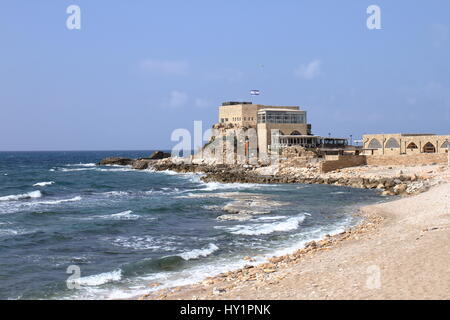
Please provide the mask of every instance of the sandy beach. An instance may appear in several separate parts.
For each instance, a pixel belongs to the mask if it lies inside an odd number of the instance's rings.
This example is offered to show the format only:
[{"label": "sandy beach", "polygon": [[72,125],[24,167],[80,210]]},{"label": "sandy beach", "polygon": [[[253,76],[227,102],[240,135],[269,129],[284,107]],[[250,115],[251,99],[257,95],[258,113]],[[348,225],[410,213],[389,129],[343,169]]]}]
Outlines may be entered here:
[{"label": "sandy beach", "polygon": [[364,222],[340,234],[315,242],[309,243],[305,248],[286,256],[272,258],[268,263],[222,274],[194,285],[161,290],[139,298],[142,299],[343,299],[450,299],[450,185],[448,169],[439,175],[439,183],[434,183],[430,190],[423,193],[380,204],[363,207],[358,214],[364,217]]}]

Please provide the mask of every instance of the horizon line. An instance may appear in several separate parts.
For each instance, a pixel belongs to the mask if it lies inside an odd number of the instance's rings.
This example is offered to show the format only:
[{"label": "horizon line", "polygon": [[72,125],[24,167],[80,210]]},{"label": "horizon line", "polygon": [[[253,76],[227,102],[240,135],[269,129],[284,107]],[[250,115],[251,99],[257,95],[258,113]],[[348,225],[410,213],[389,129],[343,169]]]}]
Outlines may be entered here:
[{"label": "horizon line", "polygon": [[102,151],[115,152],[128,151],[126,152],[133,151],[169,151],[172,149],[158,148],[150,148],[148,149],[96,149],[76,150],[77,149],[69,150],[0,150],[0,154],[2,152],[87,152]]}]

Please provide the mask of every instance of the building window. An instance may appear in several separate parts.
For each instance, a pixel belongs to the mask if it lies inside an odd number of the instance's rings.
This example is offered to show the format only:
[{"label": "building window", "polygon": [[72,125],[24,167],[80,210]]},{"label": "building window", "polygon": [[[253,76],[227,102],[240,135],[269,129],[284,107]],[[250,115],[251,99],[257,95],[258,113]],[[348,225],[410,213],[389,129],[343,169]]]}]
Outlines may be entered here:
[{"label": "building window", "polygon": [[450,142],[449,141],[445,141],[441,146],[441,148],[445,148],[446,149],[450,148]]},{"label": "building window", "polygon": [[381,149],[382,147],[381,143],[380,142],[380,141],[375,138],[371,140],[368,146],[369,149]]},{"label": "building window", "polygon": [[395,138],[390,138],[386,143],[386,148],[390,148],[391,149],[396,148],[400,148],[400,144],[398,142]]},{"label": "building window", "polygon": [[266,111],[266,112],[259,114],[258,115],[258,122],[261,123],[281,123],[290,124],[305,123],[306,118],[303,114],[299,114],[294,112],[284,111]]},{"label": "building window", "polygon": [[435,153],[436,151],[436,149],[432,143],[428,142],[423,148],[423,152],[426,153]]}]

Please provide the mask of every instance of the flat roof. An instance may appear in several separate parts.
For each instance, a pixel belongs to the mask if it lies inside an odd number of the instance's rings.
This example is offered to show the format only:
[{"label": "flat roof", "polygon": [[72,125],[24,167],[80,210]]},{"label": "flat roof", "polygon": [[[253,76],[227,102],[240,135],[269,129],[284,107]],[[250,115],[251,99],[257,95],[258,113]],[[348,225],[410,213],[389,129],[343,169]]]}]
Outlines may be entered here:
[{"label": "flat roof", "polygon": [[265,108],[258,110],[258,113],[263,112],[270,111],[274,111],[291,112],[307,112],[303,110],[286,109],[283,109],[283,107],[278,108],[268,107],[270,108]]},{"label": "flat roof", "polygon": [[223,102],[222,105],[223,106],[240,105],[248,105],[253,103],[251,102],[243,102],[233,101],[229,101],[227,102]]},{"label": "flat roof", "polygon": [[325,137],[313,135],[280,135],[280,137],[284,137],[301,138],[311,138],[320,139],[337,140],[348,140],[347,138],[343,138],[329,137]]},{"label": "flat roof", "polygon": [[434,136],[437,134],[425,133],[421,134],[415,133],[402,133],[401,136]]},{"label": "flat roof", "polygon": [[392,135],[409,136],[436,136],[436,134],[430,133],[373,133],[369,134],[363,134],[366,135],[385,135],[389,136]]}]

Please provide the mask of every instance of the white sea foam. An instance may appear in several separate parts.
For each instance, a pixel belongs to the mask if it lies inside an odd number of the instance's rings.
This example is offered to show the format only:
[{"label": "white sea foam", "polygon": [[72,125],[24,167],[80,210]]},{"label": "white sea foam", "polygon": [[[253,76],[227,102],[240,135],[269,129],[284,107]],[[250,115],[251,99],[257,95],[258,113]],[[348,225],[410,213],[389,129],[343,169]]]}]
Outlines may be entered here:
[{"label": "white sea foam", "polygon": [[182,178],[186,178],[192,181],[193,182],[201,182],[200,179],[200,177],[204,174],[199,173],[187,172],[178,172],[171,170],[166,170],[156,171],[153,169],[146,169],[148,170],[143,170],[145,171],[155,173],[159,173],[168,175],[175,176],[175,175]]},{"label": "white sea foam", "polygon": [[298,228],[305,218],[304,215],[296,217],[293,217],[281,222],[269,223],[260,224],[238,225],[234,227],[228,228],[231,233],[241,235],[263,235],[270,234],[276,232],[285,232],[294,230]]},{"label": "white sea foam", "polygon": [[77,279],[73,279],[73,282],[82,286],[99,286],[107,283],[116,281],[120,281],[122,277],[122,271],[119,269],[113,271],[94,275],[83,277],[81,277]]},{"label": "white sea foam", "polygon": [[161,170],[163,171],[158,171],[158,173],[161,173],[169,175],[176,175],[181,174],[177,172],[172,170]]},{"label": "white sea foam", "polygon": [[111,168],[92,168],[96,171],[101,172],[124,172],[137,171],[137,170],[130,167],[115,167]]},{"label": "white sea foam", "polygon": [[3,236],[9,236],[14,235],[12,236],[20,234],[20,231],[12,229],[0,229],[0,237]]},{"label": "white sea foam", "polygon": [[197,259],[201,257],[206,257],[218,250],[219,250],[219,247],[212,243],[210,243],[207,248],[200,249],[196,249],[180,254],[179,256],[185,260],[190,260]]},{"label": "white sea foam", "polygon": [[138,215],[132,214],[133,211],[129,210],[121,212],[120,213],[112,214],[109,216],[107,217],[109,217],[116,220],[135,220],[140,218],[140,216]]},{"label": "white sea foam", "polygon": [[54,181],[50,181],[48,182],[42,182],[36,183],[32,186],[38,186],[43,187],[51,185],[55,183]]},{"label": "white sea foam", "polygon": [[284,245],[283,248],[274,249],[271,253],[267,254],[266,253],[266,257],[281,256],[293,253],[299,249],[304,248],[305,244],[310,241],[315,240],[323,239],[327,234],[332,236],[340,233],[346,230],[354,221],[352,216],[348,216],[347,218],[340,222],[335,224],[324,226],[310,231],[306,233],[301,233],[301,240],[294,241],[287,245],[288,246]]},{"label": "white sea foam", "polygon": [[136,250],[154,250],[173,251],[177,249],[173,246],[177,243],[168,239],[158,239],[154,237],[150,236],[134,236],[130,237],[119,237],[113,240],[107,239],[107,241],[111,241],[113,245],[114,245],[126,248],[130,248]]},{"label": "white sea foam", "polygon": [[262,217],[255,219],[258,220],[281,220],[287,218],[287,216],[268,216],[266,217]]},{"label": "white sea foam", "polygon": [[28,193],[15,195],[11,195],[0,197],[0,201],[16,201],[25,199],[29,199],[38,198],[42,197],[42,193],[39,191],[33,191]]},{"label": "white sea foam", "polygon": [[68,164],[65,166],[70,167],[94,167],[97,165],[94,163],[79,163],[77,164]]},{"label": "white sea foam", "polygon": [[81,201],[82,199],[82,197],[78,196],[68,199],[54,200],[43,201],[33,202],[33,204],[44,205],[52,205],[69,202],[74,202]]},{"label": "white sea foam", "polygon": [[103,168],[95,166],[97,165],[91,166],[89,163],[89,166],[87,166],[80,168],[59,168],[56,170],[63,172],[73,172],[86,171],[107,172],[123,172],[138,171],[129,166],[108,166],[108,168]]},{"label": "white sea foam", "polygon": [[87,167],[89,168],[59,168],[58,171],[65,172],[70,172],[87,171],[91,171],[97,169],[95,168]]},{"label": "white sea foam", "polygon": [[21,228],[17,228],[19,229],[0,229],[0,237],[2,237],[7,236],[5,237],[11,236],[15,236],[29,234],[34,232],[34,230],[29,230]]},{"label": "white sea foam", "polygon": [[209,182],[207,183],[203,183],[205,187],[200,190],[207,191],[212,191],[226,189],[239,189],[237,190],[244,189],[258,189],[262,187],[264,185],[259,184],[241,183],[223,183],[213,182]]},{"label": "white sea foam", "polygon": [[[177,272],[158,272],[128,280],[130,280],[130,284],[125,287],[108,288],[96,287],[83,287],[82,290],[76,290],[75,295],[67,298],[74,299],[119,299],[136,298],[147,293],[162,289],[193,284],[198,283],[208,277],[232,270],[238,269],[248,265],[256,265],[267,262],[270,257],[292,253],[303,247],[306,242],[323,238],[327,234],[332,235],[341,232],[348,226],[349,221],[346,221],[341,224],[332,226],[323,230],[316,230],[302,238],[302,240],[294,243],[287,247],[275,249],[268,253],[254,257],[255,261],[250,262],[242,259],[242,257],[228,258],[219,258],[209,263],[191,267],[187,269]],[[149,288],[144,284],[158,282],[162,284],[154,288]]]},{"label": "white sea foam", "polygon": [[123,191],[109,191],[111,192],[106,192],[102,193],[103,195],[110,196],[124,196],[129,195],[129,192]]}]

